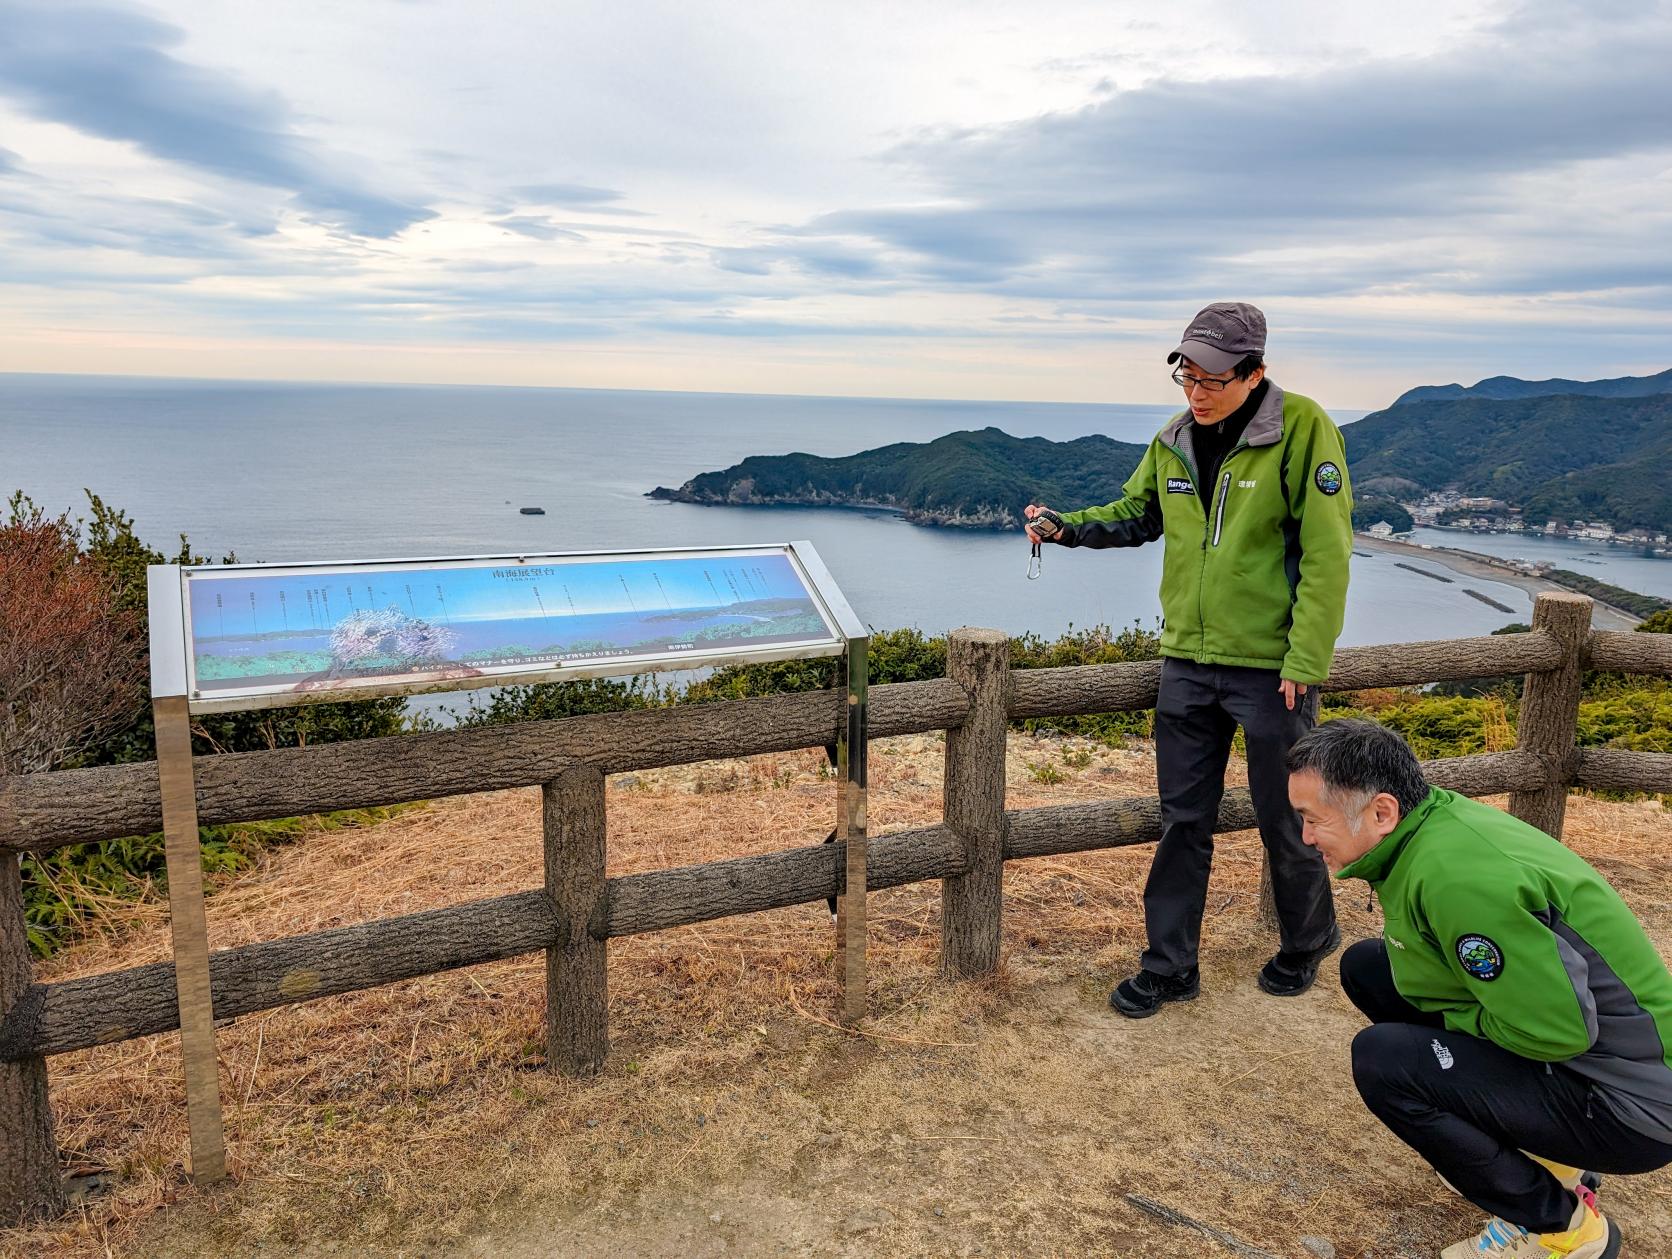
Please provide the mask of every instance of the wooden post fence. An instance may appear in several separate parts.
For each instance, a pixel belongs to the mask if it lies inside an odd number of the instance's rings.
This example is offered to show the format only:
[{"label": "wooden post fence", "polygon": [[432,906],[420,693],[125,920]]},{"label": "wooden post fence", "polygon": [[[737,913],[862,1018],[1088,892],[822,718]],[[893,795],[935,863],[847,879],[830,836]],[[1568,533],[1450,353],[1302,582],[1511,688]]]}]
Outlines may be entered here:
[{"label": "wooden post fence", "polygon": [[943,797],[944,820],[962,848],[966,871],[942,883],[942,969],[953,978],[968,978],[995,972],[1000,952],[1005,823],[1005,758],[1009,669],[1009,637],[997,631],[965,628],[953,631],[948,638],[947,672],[969,695],[970,709],[962,725],[947,731]]},{"label": "wooden post fence", "polygon": [[[35,1056],[0,1062],[0,1228],[62,1211],[64,1202],[48,1094],[47,1066],[44,1057]],[[19,856],[0,852],[0,1020],[10,1016],[18,1004],[32,999],[32,967],[24,920]]]},{"label": "wooden post fence", "polygon": [[1518,721],[1518,748],[1538,756],[1547,768],[1547,785],[1534,790],[1512,793],[1509,810],[1513,815],[1559,839],[1562,833],[1568,790],[1574,776],[1578,715],[1586,648],[1591,630],[1592,599],[1574,593],[1544,593],[1536,597],[1533,621],[1533,632],[1550,634],[1562,648],[1561,663],[1554,669],[1526,674]]},{"label": "wooden post fence", "polygon": [[[853,889],[841,845],[815,845],[609,879],[605,859],[605,774],[828,745],[851,727],[847,694],[827,691],[206,758],[197,762],[192,795],[203,824],[247,821],[534,785],[542,786],[545,886],[504,896],[218,951],[206,958],[215,1021],[544,950],[547,956],[547,1048],[551,1069],[579,1077],[599,1071],[607,1053],[607,940],[816,901]],[[1001,958],[1003,862],[1155,842],[1162,832],[1157,798],[1119,798],[1024,810],[1005,810],[1005,733],[1010,720],[1153,708],[1160,669],[1156,661],[1011,671],[1005,634],[965,628],[948,637],[948,678],[866,688],[870,737],[947,731],[943,823],[873,836],[862,812],[855,819],[868,890],[941,879],[943,974],[958,979],[991,974]],[[0,1226],[61,1210],[63,1202],[47,1092],[47,1056],[174,1030],[182,1024],[175,960],[51,983],[33,981],[23,914],[18,854],[160,829],[165,799],[155,763],[0,778]],[[1430,782],[1474,797],[1510,792],[1513,813],[1559,837],[1569,786],[1672,793],[1672,754],[1574,746],[1581,671],[1585,666],[1672,676],[1672,636],[1590,631],[1588,598],[1540,595],[1530,633],[1340,650],[1326,692],[1505,673],[1526,673],[1518,749],[1425,762]],[[1247,789],[1227,790],[1214,830],[1221,834],[1255,825]]]},{"label": "wooden post fence", "polygon": [[566,1075],[587,1076],[600,1070],[607,1054],[608,1036],[605,917],[605,846],[606,812],[604,775],[592,766],[578,766],[542,787],[545,879],[555,915],[557,942],[547,950],[547,1025],[548,1065]]}]

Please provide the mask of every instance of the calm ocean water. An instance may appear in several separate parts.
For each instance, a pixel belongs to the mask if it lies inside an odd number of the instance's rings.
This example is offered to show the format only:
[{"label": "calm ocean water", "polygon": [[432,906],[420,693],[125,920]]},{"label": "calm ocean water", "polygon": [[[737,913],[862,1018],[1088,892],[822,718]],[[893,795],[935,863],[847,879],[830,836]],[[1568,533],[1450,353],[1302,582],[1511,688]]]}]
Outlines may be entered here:
[{"label": "calm ocean water", "polygon": [[[1042,580],[1026,581],[1028,550],[1023,538],[913,527],[883,512],[698,507],[649,501],[644,492],[753,455],[800,451],[837,456],[895,441],[927,441],[950,431],[994,425],[1014,435],[1066,439],[1093,433],[1145,442],[1171,413],[1167,406],[1075,405],[477,387],[362,386],[0,374],[0,494],[20,488],[50,510],[81,509],[83,486],[132,514],[143,537],[165,551],[183,531],[201,552],[253,561],[303,561],[813,541],[859,614],[876,627],[916,626],[931,633],[966,624],[1055,635],[1073,626],[1152,624],[1158,615],[1159,545],[1121,552],[1047,552]],[[1353,558],[1345,645],[1482,633],[1530,614],[1530,597],[1514,586],[1472,579],[1445,585],[1396,567],[1391,557]],[[1672,563],[1607,554],[1602,547],[1540,541],[1539,556],[1636,589],[1672,595]],[[1436,539],[1453,545],[1507,548],[1518,539],[1468,539],[1448,533]],[[1465,584],[1516,610],[1506,615],[1463,593]],[[543,506],[546,516],[522,516],[521,506]]]}]

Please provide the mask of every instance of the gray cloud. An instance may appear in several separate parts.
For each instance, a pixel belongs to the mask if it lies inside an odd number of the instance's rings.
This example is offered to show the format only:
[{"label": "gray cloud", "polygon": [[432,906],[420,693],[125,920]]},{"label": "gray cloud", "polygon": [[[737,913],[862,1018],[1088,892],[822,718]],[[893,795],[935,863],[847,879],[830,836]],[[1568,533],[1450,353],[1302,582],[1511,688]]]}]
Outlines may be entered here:
[{"label": "gray cloud", "polygon": [[543,241],[562,240],[584,242],[587,238],[580,233],[560,226],[545,218],[527,215],[512,215],[492,220],[496,225],[518,234]]},{"label": "gray cloud", "polygon": [[511,190],[514,195],[530,203],[566,207],[585,206],[622,200],[623,194],[615,190],[579,184],[559,183],[539,183],[519,186]]},{"label": "gray cloud", "polygon": [[[1523,6],[1480,42],[1434,58],[1387,60],[1309,74],[1156,82],[1070,110],[990,128],[945,130],[918,136],[885,156],[937,193],[934,205],[849,208],[817,217],[796,232],[871,250],[880,270],[928,285],[976,286],[1016,295],[1068,297],[1103,291],[1132,297],[1149,288],[1271,281],[1269,292],[1343,292],[1391,283],[1482,293],[1662,282],[1658,266],[1633,277],[1633,265],[1660,254],[1672,220],[1663,205],[1590,217],[1570,203],[1599,158],[1662,162],[1672,150],[1672,14],[1619,7],[1606,23],[1561,3]],[[1315,254],[1306,263],[1261,256],[1279,252]],[[1346,255],[1320,263],[1320,248]]]},{"label": "gray cloud", "polygon": [[299,205],[318,219],[362,236],[387,237],[431,215],[427,209],[370,189],[295,130],[287,104],[276,94],[252,89],[230,75],[188,64],[167,51],[183,39],[178,29],[132,9],[98,4],[39,4],[23,0],[0,0],[0,90],[33,114],[103,138],[133,143],[152,155],[215,175],[288,190]]}]

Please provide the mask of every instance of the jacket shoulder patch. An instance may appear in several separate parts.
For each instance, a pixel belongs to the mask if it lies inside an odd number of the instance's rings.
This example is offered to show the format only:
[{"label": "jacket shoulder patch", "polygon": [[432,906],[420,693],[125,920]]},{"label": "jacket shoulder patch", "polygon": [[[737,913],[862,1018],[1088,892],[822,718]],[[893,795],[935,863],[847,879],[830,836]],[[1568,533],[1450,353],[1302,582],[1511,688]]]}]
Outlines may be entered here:
[{"label": "jacket shoulder patch", "polygon": [[1502,950],[1490,937],[1478,934],[1466,934],[1456,939],[1455,950],[1460,963],[1470,977],[1483,982],[1491,982],[1500,977],[1504,970],[1505,960]]},{"label": "jacket shoulder patch", "polygon": [[1333,461],[1326,461],[1318,465],[1314,479],[1318,489],[1325,495],[1334,495],[1343,488],[1343,478],[1339,468]]}]

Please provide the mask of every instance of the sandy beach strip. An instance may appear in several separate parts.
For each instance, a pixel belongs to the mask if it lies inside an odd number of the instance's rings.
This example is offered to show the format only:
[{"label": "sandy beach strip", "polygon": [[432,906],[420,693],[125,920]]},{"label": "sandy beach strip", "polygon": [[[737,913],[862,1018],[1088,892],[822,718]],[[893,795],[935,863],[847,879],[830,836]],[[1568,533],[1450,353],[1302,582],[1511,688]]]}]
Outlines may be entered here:
[{"label": "sandy beach strip", "polygon": [[[1516,586],[1534,595],[1544,592],[1566,590],[1559,583],[1519,571],[1492,557],[1453,548],[1430,548],[1394,539],[1385,539],[1355,532],[1353,539],[1354,549],[1406,558],[1426,558],[1458,574]],[[1592,621],[1594,629],[1629,630],[1637,625],[1641,619],[1623,610],[1598,601],[1594,607]]]}]

